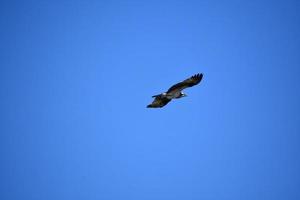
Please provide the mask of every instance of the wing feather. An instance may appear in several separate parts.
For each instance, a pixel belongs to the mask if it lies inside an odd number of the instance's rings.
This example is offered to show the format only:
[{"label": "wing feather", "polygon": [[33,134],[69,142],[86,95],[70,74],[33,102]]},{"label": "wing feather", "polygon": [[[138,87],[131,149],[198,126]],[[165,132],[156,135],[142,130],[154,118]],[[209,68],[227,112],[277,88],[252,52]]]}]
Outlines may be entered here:
[{"label": "wing feather", "polygon": [[155,98],[152,103],[147,106],[149,108],[155,108],[162,107],[169,103],[171,100],[172,99],[169,99],[165,97],[164,97],[161,95],[155,95]]},{"label": "wing feather", "polygon": [[201,74],[197,74],[185,80],[174,85],[168,89],[167,93],[173,92],[177,90],[178,91],[180,91],[186,88],[191,87],[198,84],[202,80],[203,76],[202,72]]}]

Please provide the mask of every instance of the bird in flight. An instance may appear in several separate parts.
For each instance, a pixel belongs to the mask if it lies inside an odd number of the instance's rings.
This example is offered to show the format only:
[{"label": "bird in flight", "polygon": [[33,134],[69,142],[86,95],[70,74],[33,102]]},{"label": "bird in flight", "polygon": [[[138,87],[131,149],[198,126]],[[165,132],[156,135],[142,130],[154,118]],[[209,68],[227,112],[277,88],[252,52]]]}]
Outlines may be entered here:
[{"label": "bird in flight", "polygon": [[185,80],[174,85],[168,89],[168,91],[151,97],[155,98],[153,102],[146,107],[149,108],[160,108],[168,104],[172,99],[176,99],[187,96],[187,95],[181,91],[187,88],[199,84],[203,77],[203,73],[199,74],[199,73]]}]

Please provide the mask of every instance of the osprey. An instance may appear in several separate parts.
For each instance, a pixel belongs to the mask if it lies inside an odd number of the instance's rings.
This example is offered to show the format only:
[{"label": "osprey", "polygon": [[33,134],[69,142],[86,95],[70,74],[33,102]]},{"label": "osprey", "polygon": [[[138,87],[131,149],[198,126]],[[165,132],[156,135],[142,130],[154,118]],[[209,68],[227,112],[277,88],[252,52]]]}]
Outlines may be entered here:
[{"label": "osprey", "polygon": [[164,106],[169,103],[172,99],[176,99],[187,96],[187,95],[182,92],[185,88],[191,87],[198,84],[202,80],[203,76],[202,72],[201,74],[197,74],[185,80],[174,85],[168,89],[168,91],[151,97],[155,98],[153,102],[146,107],[149,108],[160,108]]}]

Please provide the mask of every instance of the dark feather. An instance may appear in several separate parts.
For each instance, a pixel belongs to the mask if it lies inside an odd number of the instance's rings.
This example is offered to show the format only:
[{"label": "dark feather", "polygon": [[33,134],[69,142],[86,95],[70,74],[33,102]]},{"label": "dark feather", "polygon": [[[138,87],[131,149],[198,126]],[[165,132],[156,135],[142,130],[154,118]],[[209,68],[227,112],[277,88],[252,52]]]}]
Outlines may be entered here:
[{"label": "dark feather", "polygon": [[186,88],[191,87],[198,84],[202,80],[203,76],[202,72],[201,74],[197,74],[181,82],[176,84],[169,88],[170,89],[166,92],[168,93],[172,92],[176,90],[179,90],[180,91]]},{"label": "dark feather", "polygon": [[171,100],[172,99],[169,99],[165,97],[164,97],[161,95],[155,95],[155,98],[153,102],[146,107],[149,108],[155,108],[162,107],[169,103]]}]

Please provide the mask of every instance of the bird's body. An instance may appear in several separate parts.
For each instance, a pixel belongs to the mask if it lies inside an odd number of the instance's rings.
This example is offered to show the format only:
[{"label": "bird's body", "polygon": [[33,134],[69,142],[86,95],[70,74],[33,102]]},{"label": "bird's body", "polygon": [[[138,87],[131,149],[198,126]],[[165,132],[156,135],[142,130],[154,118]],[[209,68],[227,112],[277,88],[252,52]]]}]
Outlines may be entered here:
[{"label": "bird's body", "polygon": [[185,80],[174,85],[168,89],[168,91],[151,97],[155,98],[153,102],[146,107],[151,108],[159,108],[164,106],[169,103],[172,99],[176,99],[181,98],[186,96],[187,95],[183,93],[182,90],[188,87],[191,87],[198,84],[202,79],[203,78],[203,74],[201,73],[202,74],[197,74]]}]

